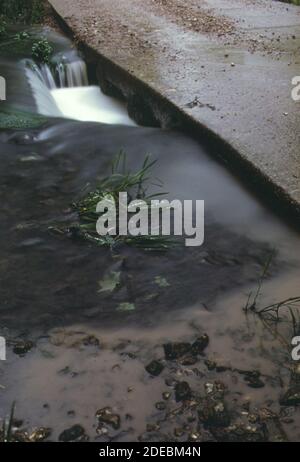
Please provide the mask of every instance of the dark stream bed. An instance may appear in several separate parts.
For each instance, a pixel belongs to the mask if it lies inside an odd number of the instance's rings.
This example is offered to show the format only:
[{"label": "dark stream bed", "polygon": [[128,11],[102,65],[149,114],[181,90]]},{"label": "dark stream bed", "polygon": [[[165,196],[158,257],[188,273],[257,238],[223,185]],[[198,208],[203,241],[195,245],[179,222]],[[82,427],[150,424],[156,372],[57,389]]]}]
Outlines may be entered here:
[{"label": "dark stream bed", "polygon": [[[37,112],[36,98],[26,79],[20,59],[5,57],[0,48],[0,73],[11,76],[7,111],[31,122],[25,127],[0,129],[0,334],[7,340],[7,361],[0,361],[0,418],[5,419],[15,401],[14,438],[18,440],[177,441],[255,441],[300,440],[298,401],[290,396],[300,391],[298,363],[291,359],[291,339],[294,333],[288,318],[272,327],[264,320],[244,310],[250,292],[254,293],[271,253],[275,253],[257,300],[261,307],[299,295],[299,237],[247,192],[229,172],[213,160],[214,156],[198,142],[179,132],[143,127],[77,121],[59,117],[20,116],[19,111]],[[120,149],[126,151],[129,170],[135,171],[140,168],[147,153],[157,160],[152,170],[153,178],[160,178],[169,199],[205,200],[205,241],[201,247],[175,247],[164,253],[153,253],[125,246],[114,253],[69,235],[52,232],[58,226],[68,226],[77,220],[71,205],[87,189],[92,190],[103,176],[109,174],[111,162]]]}]

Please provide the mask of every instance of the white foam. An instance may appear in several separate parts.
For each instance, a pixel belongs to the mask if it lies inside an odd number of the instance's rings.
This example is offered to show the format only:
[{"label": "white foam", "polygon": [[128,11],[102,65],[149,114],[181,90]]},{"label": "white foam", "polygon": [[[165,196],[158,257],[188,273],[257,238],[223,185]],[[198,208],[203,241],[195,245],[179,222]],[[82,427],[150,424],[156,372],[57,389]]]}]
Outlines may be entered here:
[{"label": "white foam", "polygon": [[62,88],[52,90],[51,93],[56,103],[58,108],[64,117],[83,121],[98,122],[110,124],[119,124],[133,126],[137,125],[128,115],[125,105],[114,99],[103,94],[98,86],[89,86],[85,87]]}]

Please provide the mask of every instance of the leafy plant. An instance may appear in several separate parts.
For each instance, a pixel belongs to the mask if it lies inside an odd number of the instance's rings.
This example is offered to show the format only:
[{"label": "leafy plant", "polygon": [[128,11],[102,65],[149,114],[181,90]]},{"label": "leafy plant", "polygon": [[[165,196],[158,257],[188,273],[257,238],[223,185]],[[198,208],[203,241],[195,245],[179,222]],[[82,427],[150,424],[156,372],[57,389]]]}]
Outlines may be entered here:
[{"label": "leafy plant", "polygon": [[31,37],[30,36],[27,32],[23,31],[24,32],[20,32],[16,34],[15,33],[14,39],[18,41],[27,40]]},{"label": "leafy plant", "polygon": [[33,59],[39,62],[46,63],[50,61],[51,56],[53,52],[53,48],[52,47],[46,38],[42,38],[42,39],[34,43],[32,47],[32,55]]},{"label": "leafy plant", "polygon": [[41,0],[0,0],[0,10],[2,14],[8,22],[14,23],[33,24],[40,23],[43,18],[45,13],[45,9],[44,2]]},{"label": "leafy plant", "polygon": [[150,207],[152,199],[166,193],[159,193],[151,195],[147,195],[146,181],[149,180],[149,174],[152,167],[156,161],[151,161],[149,156],[146,156],[141,169],[134,173],[126,171],[126,155],[121,151],[112,164],[112,170],[111,175],[103,179],[95,190],[89,193],[81,200],[72,204],[73,208],[77,211],[79,218],[79,225],[70,228],[70,230],[73,236],[85,239],[98,245],[108,247],[112,249],[117,245],[122,244],[131,245],[142,248],[145,250],[156,250],[163,251],[169,249],[175,242],[169,236],[155,235],[122,236],[118,235],[114,236],[109,235],[101,236],[97,233],[96,225],[99,215],[96,211],[97,203],[104,199],[113,200],[116,206],[116,215],[119,216],[118,203],[120,192],[127,192],[129,201],[136,199],[141,199]]},{"label": "leafy plant", "polygon": [[24,129],[35,128],[39,127],[44,124],[48,120],[45,116],[24,112],[14,109],[2,108],[0,112],[0,129]]}]

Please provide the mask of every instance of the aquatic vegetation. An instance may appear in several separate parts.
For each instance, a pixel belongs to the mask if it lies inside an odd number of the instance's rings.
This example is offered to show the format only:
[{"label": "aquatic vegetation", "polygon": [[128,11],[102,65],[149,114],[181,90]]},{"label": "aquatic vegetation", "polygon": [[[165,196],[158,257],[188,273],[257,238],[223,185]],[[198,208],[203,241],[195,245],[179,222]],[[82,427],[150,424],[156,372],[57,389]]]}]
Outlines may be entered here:
[{"label": "aquatic vegetation", "polygon": [[47,121],[47,118],[43,116],[27,112],[23,112],[18,110],[8,109],[1,108],[0,115],[0,129],[27,129],[40,127],[42,125]]},{"label": "aquatic vegetation", "polygon": [[100,290],[99,288],[98,292],[112,292],[119,286],[120,282],[120,277],[121,273],[116,271],[111,271],[110,273],[105,275],[103,279],[99,282]]},{"label": "aquatic vegetation", "polygon": [[74,236],[87,240],[101,246],[108,247],[112,249],[121,244],[131,245],[148,250],[166,251],[176,242],[168,236],[153,235],[121,236],[117,234],[115,236],[109,235],[101,236],[97,233],[96,226],[99,215],[96,211],[97,204],[102,200],[106,199],[113,201],[116,205],[116,212],[119,216],[118,202],[119,192],[127,192],[129,200],[142,199],[146,204],[150,204],[150,200],[166,193],[160,193],[149,195],[147,193],[146,183],[149,179],[149,174],[152,167],[156,161],[151,161],[149,156],[146,156],[141,169],[134,173],[126,171],[126,155],[121,151],[113,162],[111,175],[105,178],[100,182],[95,190],[90,192],[81,200],[72,204],[73,208],[77,211],[80,223],[70,230]]},{"label": "aquatic vegetation", "polygon": [[33,44],[32,49],[32,55],[33,59],[39,62],[45,63],[49,62],[53,52],[53,48],[50,44],[46,38],[42,38]]},{"label": "aquatic vegetation", "polygon": [[7,21],[12,23],[35,24],[41,22],[43,18],[45,13],[45,8],[43,0],[0,0],[0,11]]},{"label": "aquatic vegetation", "polygon": [[25,40],[29,39],[30,38],[30,34],[24,31],[17,33],[14,37],[14,39],[18,41]]}]

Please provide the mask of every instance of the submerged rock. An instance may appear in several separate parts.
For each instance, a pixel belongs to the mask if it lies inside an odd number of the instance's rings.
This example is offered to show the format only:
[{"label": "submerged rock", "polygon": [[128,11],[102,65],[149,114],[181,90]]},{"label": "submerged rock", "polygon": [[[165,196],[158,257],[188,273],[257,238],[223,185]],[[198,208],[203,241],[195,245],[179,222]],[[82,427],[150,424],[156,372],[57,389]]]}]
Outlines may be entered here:
[{"label": "submerged rock", "polygon": [[165,354],[165,358],[168,360],[175,360],[180,358],[185,355],[191,351],[191,344],[186,342],[177,342],[175,343],[168,343],[163,345],[164,350]]},{"label": "submerged rock", "polygon": [[198,415],[199,419],[205,426],[210,427],[227,427],[230,423],[230,416],[226,406],[223,401],[216,401],[210,398],[207,398],[202,400],[198,410]]},{"label": "submerged rock", "polygon": [[171,394],[170,392],[166,391],[167,392],[163,392],[162,395],[162,396],[164,400],[168,400],[170,398]]},{"label": "submerged rock", "polygon": [[209,342],[209,338],[207,334],[203,334],[203,335],[196,339],[197,340],[193,343],[191,348],[194,355],[198,355],[203,353],[204,349],[208,346]]},{"label": "submerged rock", "polygon": [[208,360],[204,360],[206,361],[204,362],[207,367],[208,370],[211,371],[215,369],[216,369],[217,365],[218,364],[214,361],[207,359]]},{"label": "submerged rock", "polygon": [[192,392],[190,387],[188,383],[184,381],[182,382],[178,382],[175,387],[175,396],[176,402],[178,402],[190,399]]},{"label": "submerged rock", "polygon": [[120,428],[121,420],[119,415],[113,412],[111,407],[106,407],[101,409],[96,412],[96,416],[99,422],[105,424],[110,425],[113,429],[117,430]]},{"label": "submerged rock", "polygon": [[157,376],[163,371],[164,367],[164,366],[161,362],[157,360],[154,360],[150,362],[145,368],[148,373],[153,376]]},{"label": "submerged rock", "polygon": [[156,409],[160,411],[162,411],[166,409],[166,403],[163,401],[159,401],[161,402],[157,402],[155,405]]},{"label": "submerged rock", "polygon": [[195,364],[198,360],[197,356],[196,356],[192,354],[188,354],[179,359],[180,364],[184,366],[190,366]]},{"label": "submerged rock", "polygon": [[168,360],[174,360],[178,359],[182,361],[186,361],[186,365],[195,364],[197,356],[203,353],[204,349],[208,346],[209,338],[207,334],[203,334],[203,335],[197,338],[193,343],[183,342],[168,343],[163,345],[164,350],[165,354],[165,358]]},{"label": "submerged rock", "polygon": [[252,388],[261,388],[265,386],[264,382],[260,379],[260,375],[261,375],[259,371],[246,371],[244,374],[244,379],[248,386]]},{"label": "submerged rock", "polygon": [[77,424],[65,430],[59,435],[59,441],[65,442],[86,441],[88,438],[83,427],[81,425]]},{"label": "submerged rock", "polygon": [[42,427],[35,430],[30,434],[29,439],[32,442],[38,442],[43,441],[48,438],[51,434],[53,429],[49,428]]},{"label": "submerged rock", "polygon": [[18,355],[22,356],[26,354],[28,352],[34,347],[34,343],[32,341],[28,340],[23,340],[16,343],[13,348],[13,352]]},{"label": "submerged rock", "polygon": [[214,427],[225,427],[229,425],[231,420],[229,412],[226,404],[224,400],[225,389],[225,385],[221,382],[216,382],[212,383],[205,383],[206,396],[200,399],[198,409],[198,415],[199,421],[209,428]]}]

